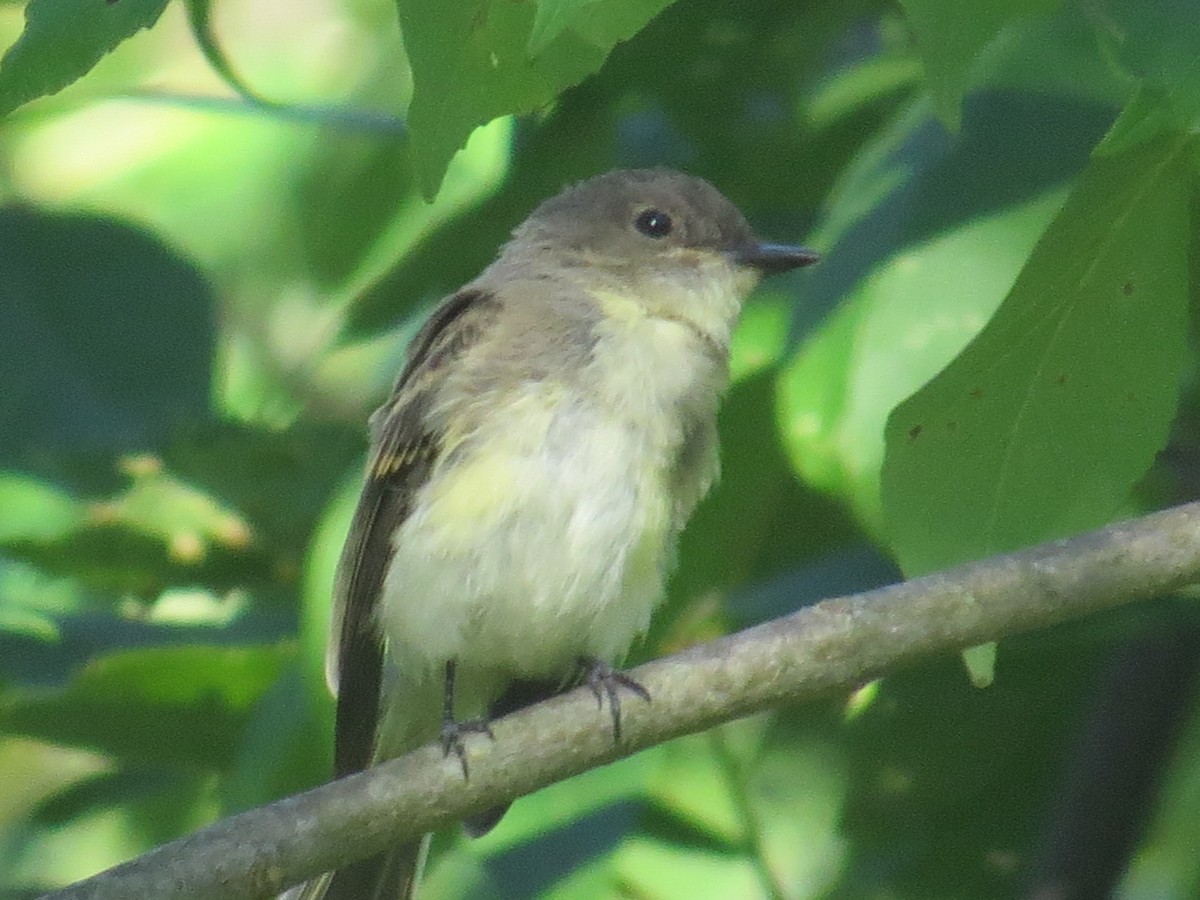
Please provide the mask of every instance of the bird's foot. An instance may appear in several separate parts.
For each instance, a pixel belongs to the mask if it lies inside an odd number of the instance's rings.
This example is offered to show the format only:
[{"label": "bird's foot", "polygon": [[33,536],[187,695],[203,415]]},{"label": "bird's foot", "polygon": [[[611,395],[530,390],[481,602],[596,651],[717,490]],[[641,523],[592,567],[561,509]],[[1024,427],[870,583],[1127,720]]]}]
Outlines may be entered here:
[{"label": "bird's foot", "polygon": [[489,738],[494,740],[494,735],[486,718],[482,717],[459,722],[449,718],[443,721],[440,730],[440,740],[444,756],[448,757],[452,751],[458,758],[462,768],[464,780],[469,780],[469,769],[464,738],[468,734],[486,734]]},{"label": "bird's foot", "polygon": [[604,700],[607,699],[612,717],[614,743],[619,743],[621,738],[621,705],[619,689],[624,688],[647,702],[651,702],[651,695],[641,684],[629,676],[619,671],[606,662],[595,657],[581,656],[577,661],[583,680],[588,686],[596,698],[598,708],[602,708]]}]

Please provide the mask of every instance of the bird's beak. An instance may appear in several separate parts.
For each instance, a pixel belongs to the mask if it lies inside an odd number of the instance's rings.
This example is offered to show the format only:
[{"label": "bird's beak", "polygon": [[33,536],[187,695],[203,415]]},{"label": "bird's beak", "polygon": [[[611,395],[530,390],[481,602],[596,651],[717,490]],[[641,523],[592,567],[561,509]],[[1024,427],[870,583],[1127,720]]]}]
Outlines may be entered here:
[{"label": "bird's beak", "polygon": [[756,269],[764,275],[778,274],[817,262],[820,257],[816,252],[797,246],[758,242],[754,242],[732,251],[731,256],[735,263]]}]

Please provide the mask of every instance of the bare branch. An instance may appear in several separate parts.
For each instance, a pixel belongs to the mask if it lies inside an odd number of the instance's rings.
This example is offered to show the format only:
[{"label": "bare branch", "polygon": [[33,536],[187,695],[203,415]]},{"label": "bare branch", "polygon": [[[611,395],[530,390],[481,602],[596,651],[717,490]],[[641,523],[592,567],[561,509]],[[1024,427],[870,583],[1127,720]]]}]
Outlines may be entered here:
[{"label": "bare branch", "polygon": [[271,896],[284,886],[372,854],[544,786],[666,740],[770,707],[849,689],[907,661],[1082,617],[1120,604],[1153,597],[1200,580],[1200,504],[1189,504],[1094,532],[862,594],[828,600],[788,616],[637,668],[632,675],[652,693],[653,703],[624,703],[622,744],[614,747],[608,715],[597,715],[595,699],[585,687],[495,722],[495,742],[482,738],[470,742],[471,781],[464,782],[458,761],[432,746],[360,774],[230,818],[92,878],[48,895],[44,900],[113,900],[151,897],[250,898]]}]

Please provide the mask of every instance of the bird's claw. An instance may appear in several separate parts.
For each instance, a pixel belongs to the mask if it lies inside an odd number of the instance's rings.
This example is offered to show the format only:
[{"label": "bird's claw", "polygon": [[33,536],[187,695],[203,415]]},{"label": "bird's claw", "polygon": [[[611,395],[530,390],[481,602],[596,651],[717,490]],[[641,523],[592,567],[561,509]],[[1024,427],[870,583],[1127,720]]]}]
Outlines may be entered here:
[{"label": "bird's claw", "polygon": [[651,702],[651,696],[644,686],[629,676],[617,670],[608,663],[593,657],[579,657],[578,662],[583,679],[596,698],[598,709],[602,708],[604,700],[608,700],[612,718],[614,743],[619,743],[621,738],[620,694],[619,689],[624,688],[647,702]]},{"label": "bird's claw", "polygon": [[464,736],[471,733],[486,734],[489,738],[494,740],[494,735],[486,718],[478,718],[459,722],[450,719],[443,721],[440,731],[440,740],[443,751],[444,757],[448,757],[452,751],[459,760],[465,780],[469,780],[469,771]]}]

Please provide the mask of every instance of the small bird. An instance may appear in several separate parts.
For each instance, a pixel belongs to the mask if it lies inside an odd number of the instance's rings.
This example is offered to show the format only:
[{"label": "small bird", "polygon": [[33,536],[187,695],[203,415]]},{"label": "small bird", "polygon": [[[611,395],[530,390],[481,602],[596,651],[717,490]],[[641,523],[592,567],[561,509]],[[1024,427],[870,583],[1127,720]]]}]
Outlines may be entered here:
[{"label": "small bird", "polygon": [[[440,738],[467,765],[462,736],[495,718],[584,680],[610,705],[615,739],[620,739],[620,688],[650,699],[639,685],[613,668],[646,626],[663,593],[679,532],[719,474],[716,413],[727,382],[730,339],[744,299],[762,277],[816,262],[812,250],[761,242],[734,204],[703,179],[657,169],[614,171],[571,187],[537,207],[481,275],[442,301],[414,339],[390,398],[370,419],[372,442],[365,483],[336,576],[327,676],[336,695],[335,774],[340,777]],[[413,896],[429,837],[324,876],[285,896],[334,900],[394,900]],[[498,821],[502,808],[465,823],[468,833],[481,834]]]}]

